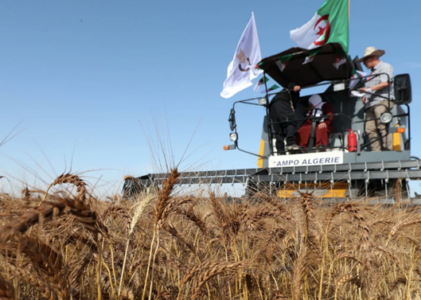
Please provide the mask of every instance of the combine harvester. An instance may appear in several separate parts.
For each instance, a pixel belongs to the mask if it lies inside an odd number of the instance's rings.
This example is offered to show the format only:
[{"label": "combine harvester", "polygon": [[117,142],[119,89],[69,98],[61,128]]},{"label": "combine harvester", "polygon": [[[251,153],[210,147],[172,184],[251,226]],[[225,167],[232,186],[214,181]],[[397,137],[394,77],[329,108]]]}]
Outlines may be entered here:
[{"label": "combine harvester", "polygon": [[[230,184],[241,183],[246,185],[246,194],[251,195],[258,191],[276,192],[279,197],[287,199],[302,192],[312,192],[314,196],[327,200],[340,201],[364,197],[376,203],[393,204],[402,200],[417,205],[410,199],[408,181],[421,179],[421,160],[411,155],[410,104],[412,100],[411,83],[409,74],[396,75],[388,81],[394,85],[394,95],[388,95],[387,100],[394,100],[395,106],[381,115],[380,121],[388,126],[389,132],[393,134],[393,151],[372,152],[365,130],[367,120],[362,98],[351,95],[352,90],[358,90],[368,80],[374,78],[355,78],[356,71],[363,71],[358,58],[351,60],[340,43],[326,43],[318,48],[311,61],[305,61],[313,55],[314,51],[296,47],[263,59],[257,64],[264,74],[286,89],[292,83],[301,86],[301,90],[317,87],[323,93],[317,93],[333,107],[333,131],[329,135],[329,142],[327,148],[321,150],[314,147],[315,128],[319,119],[328,116],[304,117],[309,109],[308,96],[301,97],[295,109],[295,116],[298,128],[309,119],[312,125],[308,148],[284,153],[277,153],[273,124],[269,115],[269,104],[275,93],[270,94],[265,81],[266,95],[262,98],[254,98],[235,102],[229,113],[230,139],[234,144],[224,147],[225,150],[238,150],[258,157],[258,168],[193,172],[184,172],[178,181],[180,185],[203,184]],[[265,111],[259,154],[241,148],[238,128],[236,122],[236,108],[241,105],[250,105]],[[126,180],[122,191],[128,196],[138,193],[146,187],[160,185],[166,180],[168,174],[148,174],[133,180]],[[285,57],[289,59],[285,68]]]},{"label": "combine harvester", "polygon": [[[247,185],[246,193],[250,194],[261,189],[276,191],[279,197],[288,198],[297,194],[296,190],[313,192],[316,197],[339,200],[360,197],[375,197],[384,203],[393,203],[397,200],[409,199],[408,181],[421,179],[421,162],[417,157],[411,156],[410,104],[412,99],[410,77],[407,73],[393,77],[395,107],[381,116],[381,121],[389,125],[389,133],[393,133],[393,151],[371,152],[365,130],[366,119],[362,99],[351,96],[349,85],[353,70],[362,70],[357,58],[352,61],[348,59],[337,70],[333,63],[342,47],[335,43],[323,46],[311,63],[303,64],[304,59],[309,55],[309,51],[299,48],[292,48],[276,55],[263,59],[260,64],[265,73],[285,88],[292,81],[304,89],[319,86],[327,86],[325,93],[319,93],[325,101],[331,103],[334,114],[333,125],[334,129],[329,138],[329,145],[325,152],[320,152],[311,145],[315,127],[313,126],[308,149],[303,153],[290,153],[280,154],[276,153],[274,134],[267,104],[274,94],[266,93],[266,97],[249,99],[235,102],[229,114],[230,138],[233,144],[225,147],[225,150],[236,149],[258,157],[258,168],[246,169],[188,172],[183,173],[177,184],[229,184],[242,183]],[[264,117],[260,153],[252,153],[241,148],[235,113],[237,105],[253,105],[258,109],[264,109],[266,113]],[[124,193],[129,194],[138,193],[142,187],[162,184],[169,174],[148,174],[137,178],[138,183],[128,180],[124,186]],[[309,108],[308,101],[309,96],[301,97],[295,111],[298,128],[307,119],[311,119],[313,124],[318,121],[316,117],[302,118]],[[350,153],[348,142],[349,128],[357,135],[356,150]],[[292,55],[287,68],[281,72],[281,56]],[[364,77],[354,88],[356,90],[363,85]]]}]

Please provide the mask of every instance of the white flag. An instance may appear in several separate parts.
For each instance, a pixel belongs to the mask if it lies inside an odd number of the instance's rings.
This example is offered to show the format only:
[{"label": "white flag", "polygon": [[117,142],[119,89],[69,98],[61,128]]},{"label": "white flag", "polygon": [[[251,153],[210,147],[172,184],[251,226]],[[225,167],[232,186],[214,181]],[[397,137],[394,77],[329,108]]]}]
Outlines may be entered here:
[{"label": "white flag", "polygon": [[253,14],[248,24],[241,37],[234,55],[233,61],[229,64],[227,72],[227,78],[223,85],[223,90],[221,93],[222,98],[229,98],[238,92],[252,85],[251,80],[257,77],[263,71],[255,68],[256,64],[261,61],[261,53],[254,16]]}]

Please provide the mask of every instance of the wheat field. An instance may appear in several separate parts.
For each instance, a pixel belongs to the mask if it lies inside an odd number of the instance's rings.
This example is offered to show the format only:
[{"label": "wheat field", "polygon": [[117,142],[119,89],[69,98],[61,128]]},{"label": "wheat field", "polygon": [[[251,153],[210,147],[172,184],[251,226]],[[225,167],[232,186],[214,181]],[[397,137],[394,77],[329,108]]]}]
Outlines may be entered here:
[{"label": "wheat field", "polygon": [[[94,198],[89,186],[77,175],[65,174],[58,177],[45,191],[24,189],[21,197],[12,197],[6,194],[0,195],[0,299],[233,299],[421,299],[421,235],[421,214],[416,208],[372,206],[356,201],[327,206],[308,193],[286,200],[261,193],[234,203],[210,190],[190,196],[174,193],[174,187],[180,174],[173,168],[171,175],[159,190],[150,190],[130,199],[117,196],[110,200]],[[74,186],[74,192],[69,191],[68,186]]]}]

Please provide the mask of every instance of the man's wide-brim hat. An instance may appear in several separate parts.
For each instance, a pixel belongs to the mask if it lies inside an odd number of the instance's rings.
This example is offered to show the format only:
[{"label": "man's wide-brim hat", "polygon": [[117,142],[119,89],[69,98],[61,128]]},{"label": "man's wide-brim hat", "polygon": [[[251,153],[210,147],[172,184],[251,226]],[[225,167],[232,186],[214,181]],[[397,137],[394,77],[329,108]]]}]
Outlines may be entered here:
[{"label": "man's wide-brim hat", "polygon": [[384,55],[385,54],[385,50],[375,49],[375,47],[367,47],[365,51],[364,55],[359,61],[359,62],[363,62],[366,58],[376,56],[376,57],[380,57]]}]

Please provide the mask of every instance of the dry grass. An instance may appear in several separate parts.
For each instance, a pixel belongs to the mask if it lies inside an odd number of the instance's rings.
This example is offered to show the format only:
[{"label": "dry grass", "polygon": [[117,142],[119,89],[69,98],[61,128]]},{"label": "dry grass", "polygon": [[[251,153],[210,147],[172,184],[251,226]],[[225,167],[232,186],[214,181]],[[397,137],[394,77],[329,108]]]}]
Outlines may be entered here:
[{"label": "dry grass", "polygon": [[211,192],[203,196],[175,196],[172,191],[179,175],[175,168],[160,191],[140,194],[136,199],[118,199],[112,203],[90,197],[89,188],[77,175],[66,174],[59,177],[50,185],[73,184],[77,193],[22,190],[22,198],[0,195],[0,299],[143,299],[280,299],[421,299],[421,213],[416,209],[376,207],[356,202],[348,202],[332,206],[324,206],[310,194],[303,194],[284,203],[281,199],[263,194],[259,194],[240,203],[227,203],[226,199]]}]

